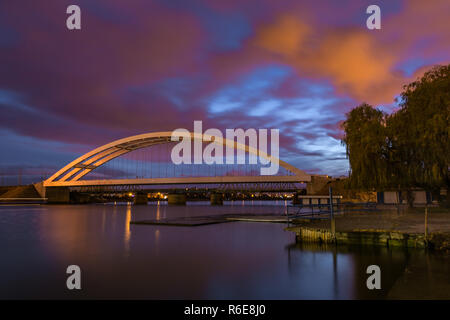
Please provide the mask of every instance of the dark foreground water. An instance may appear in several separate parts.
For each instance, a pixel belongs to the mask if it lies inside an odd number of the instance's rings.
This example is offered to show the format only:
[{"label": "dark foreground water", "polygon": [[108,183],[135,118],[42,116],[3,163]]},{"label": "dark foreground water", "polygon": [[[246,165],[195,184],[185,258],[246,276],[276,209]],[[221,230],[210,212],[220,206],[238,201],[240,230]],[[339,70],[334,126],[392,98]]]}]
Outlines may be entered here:
[{"label": "dark foreground water", "polygon": [[[186,206],[176,207],[153,203],[146,206],[118,205],[0,206],[0,299],[38,299],[57,298],[68,299],[91,298],[205,299],[353,299],[386,298],[393,294],[395,298],[408,298],[412,292],[434,292],[427,275],[432,270],[427,267],[418,273],[407,269],[422,267],[409,267],[412,261],[418,266],[433,264],[433,275],[439,284],[448,281],[449,261],[446,257],[428,255],[423,251],[365,247],[342,247],[296,244],[294,234],[283,230],[285,225],[272,223],[238,222],[192,227],[130,225],[128,221],[169,217],[234,213],[284,213],[286,202],[228,202],[224,206],[212,207],[207,203],[190,203]],[[80,266],[82,274],[82,291],[69,291],[66,287],[66,267],[73,264]],[[369,291],[366,286],[366,267],[372,264],[380,265],[382,275],[382,290]],[[436,288],[445,294],[448,286]]]}]

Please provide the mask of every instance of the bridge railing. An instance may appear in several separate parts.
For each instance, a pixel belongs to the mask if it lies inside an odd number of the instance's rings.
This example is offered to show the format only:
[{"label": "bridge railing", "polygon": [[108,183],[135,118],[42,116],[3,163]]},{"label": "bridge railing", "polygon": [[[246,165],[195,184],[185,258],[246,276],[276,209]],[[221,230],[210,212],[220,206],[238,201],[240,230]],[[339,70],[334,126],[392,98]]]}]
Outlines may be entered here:
[{"label": "bridge railing", "polygon": [[305,195],[301,196],[297,196],[292,205],[288,206],[286,212],[288,223],[294,219],[304,218],[311,219],[330,219],[331,214],[336,213],[341,213],[338,209],[342,196],[312,195]]},{"label": "bridge railing", "polygon": [[286,213],[288,224],[295,219],[327,219],[325,220],[333,219],[333,216],[353,212],[357,212],[378,211],[376,202],[342,202],[342,196],[333,196],[332,205],[330,201],[331,197],[326,195],[322,196],[298,196],[302,200],[287,207]]}]

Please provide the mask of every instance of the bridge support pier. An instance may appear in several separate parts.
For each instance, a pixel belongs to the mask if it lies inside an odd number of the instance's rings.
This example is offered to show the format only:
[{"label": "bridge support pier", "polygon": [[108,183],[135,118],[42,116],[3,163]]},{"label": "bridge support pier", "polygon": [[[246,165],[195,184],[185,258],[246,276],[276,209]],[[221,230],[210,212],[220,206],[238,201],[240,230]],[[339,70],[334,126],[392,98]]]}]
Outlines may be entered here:
[{"label": "bridge support pier", "polygon": [[171,194],[168,194],[168,204],[171,205],[185,205],[186,203],[186,194],[182,194],[175,193]]},{"label": "bridge support pier", "polygon": [[72,193],[71,198],[71,202],[74,203],[79,204],[83,204],[94,203],[95,201],[89,194],[79,193]]},{"label": "bridge support pier", "polygon": [[47,203],[52,204],[61,204],[70,203],[70,191],[68,187],[47,187],[45,190],[45,195],[47,199]]},{"label": "bridge support pier", "polygon": [[210,197],[210,201],[211,205],[223,205],[223,194],[217,193],[211,193]]},{"label": "bridge support pier", "polygon": [[148,198],[147,193],[145,193],[138,192],[135,196],[133,201],[135,205],[147,205],[148,203]]}]

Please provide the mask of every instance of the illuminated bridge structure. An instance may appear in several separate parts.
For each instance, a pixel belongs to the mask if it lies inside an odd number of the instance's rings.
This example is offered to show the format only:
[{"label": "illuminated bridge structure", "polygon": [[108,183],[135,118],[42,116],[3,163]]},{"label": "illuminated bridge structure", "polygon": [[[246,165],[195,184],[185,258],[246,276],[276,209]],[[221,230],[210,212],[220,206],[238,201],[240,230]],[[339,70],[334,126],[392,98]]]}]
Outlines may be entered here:
[{"label": "illuminated bridge structure", "polygon": [[[290,188],[298,188],[298,184],[310,183],[312,176],[297,168],[265,152],[231,140],[214,136],[189,132],[182,133],[180,138],[187,139],[192,142],[199,141],[203,143],[214,143],[226,148],[241,150],[246,156],[253,155],[268,162],[278,161],[281,173],[274,175],[260,175],[259,170],[249,169],[244,173],[227,168],[227,164],[221,165],[216,164],[212,173],[212,165],[203,165],[197,166],[197,173],[193,172],[195,165],[184,164],[184,172],[180,169],[183,165],[172,165],[173,173],[170,177],[166,169],[161,169],[162,160],[149,158],[133,159],[136,166],[136,175],[116,178],[106,174],[100,174],[101,168],[105,168],[111,163],[120,159],[126,158],[138,150],[159,148],[164,145],[168,146],[179,142],[171,140],[172,134],[171,130],[166,132],[154,132],[132,136],[114,141],[94,149],[79,157],[63,167],[40,184],[41,194],[49,198],[60,199],[60,195],[67,199],[67,189],[101,189],[105,190],[135,188],[146,186],[150,188],[169,189],[189,189],[209,186],[224,190],[232,187],[259,190],[286,190]],[[160,166],[155,174],[148,174],[152,165]],[[120,172],[117,167],[113,167],[110,171]],[[252,166],[247,164],[247,168]],[[142,174],[146,170],[147,174]]]}]

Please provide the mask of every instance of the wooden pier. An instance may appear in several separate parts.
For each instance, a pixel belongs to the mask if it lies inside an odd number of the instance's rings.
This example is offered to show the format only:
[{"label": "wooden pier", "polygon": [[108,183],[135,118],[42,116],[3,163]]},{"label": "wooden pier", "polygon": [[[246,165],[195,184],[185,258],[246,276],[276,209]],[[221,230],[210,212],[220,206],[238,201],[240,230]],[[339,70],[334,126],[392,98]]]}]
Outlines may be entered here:
[{"label": "wooden pier", "polygon": [[286,215],[274,214],[225,214],[221,215],[199,216],[183,217],[160,219],[139,220],[130,222],[131,224],[152,225],[181,226],[198,226],[214,224],[231,222],[235,221],[252,222],[284,223],[287,223],[287,219]]}]

